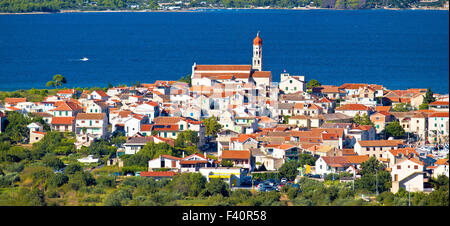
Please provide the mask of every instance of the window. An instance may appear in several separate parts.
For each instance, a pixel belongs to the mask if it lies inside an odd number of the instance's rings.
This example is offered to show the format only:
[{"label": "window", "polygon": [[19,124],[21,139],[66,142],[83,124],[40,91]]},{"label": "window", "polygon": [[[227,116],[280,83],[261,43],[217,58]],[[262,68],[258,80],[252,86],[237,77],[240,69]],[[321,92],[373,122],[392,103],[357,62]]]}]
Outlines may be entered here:
[{"label": "window", "polygon": [[68,116],[68,111],[65,111],[65,115]]},{"label": "window", "polygon": [[292,84],[292,80],[290,80],[291,85]]},{"label": "window", "polygon": [[97,125],[99,122],[100,121],[96,121]]},{"label": "window", "polygon": [[398,164],[397,169],[401,169],[401,166],[399,165]]},{"label": "window", "polygon": [[418,169],[418,166],[416,165],[415,164],[414,169]]}]

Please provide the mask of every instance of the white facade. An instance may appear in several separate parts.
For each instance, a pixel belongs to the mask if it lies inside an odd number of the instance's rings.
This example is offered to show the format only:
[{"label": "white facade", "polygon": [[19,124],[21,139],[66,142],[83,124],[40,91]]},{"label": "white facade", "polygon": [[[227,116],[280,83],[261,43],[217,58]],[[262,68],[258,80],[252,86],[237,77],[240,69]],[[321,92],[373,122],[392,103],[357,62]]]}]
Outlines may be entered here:
[{"label": "white facade", "polygon": [[[301,91],[303,92],[306,91],[306,83],[304,80],[304,76],[291,76],[287,73],[283,73],[285,74],[281,74],[281,80],[279,84],[279,89],[285,93],[295,93]],[[303,80],[300,79],[303,78]]]},{"label": "white facade", "polygon": [[424,190],[423,181],[423,173],[424,167],[423,165],[409,159],[404,160],[399,162],[393,165],[391,173],[393,184],[391,191],[395,194],[401,186],[408,191],[415,192]]}]

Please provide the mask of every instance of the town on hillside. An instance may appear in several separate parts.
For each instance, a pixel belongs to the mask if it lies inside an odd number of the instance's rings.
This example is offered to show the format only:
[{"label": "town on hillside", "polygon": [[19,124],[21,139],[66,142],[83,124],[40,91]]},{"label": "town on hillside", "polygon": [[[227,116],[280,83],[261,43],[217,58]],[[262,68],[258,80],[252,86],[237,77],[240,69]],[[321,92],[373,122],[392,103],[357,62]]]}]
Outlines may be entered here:
[{"label": "town on hillside", "polygon": [[[449,95],[433,93],[430,89],[418,88],[403,90],[390,90],[379,84],[346,83],[339,86],[322,84],[314,79],[307,80],[306,75],[296,75],[286,72],[280,73],[280,82],[272,82],[273,74],[264,68],[262,39],[258,33],[253,41],[253,56],[249,65],[213,65],[193,63],[191,75],[178,81],[156,81],[152,83],[141,83],[134,86],[119,86],[95,90],[60,89],[38,102],[31,102],[22,97],[7,97],[0,105],[0,133],[15,134],[7,129],[17,115],[40,118],[14,130],[24,133],[23,138],[10,137],[13,143],[26,147],[35,147],[56,131],[71,138],[76,150],[84,150],[102,141],[123,138],[123,142],[116,142],[113,154],[106,155],[101,151],[89,154],[85,150],[77,160],[82,164],[100,163],[96,167],[115,166],[128,169],[119,176],[150,177],[159,180],[193,172],[200,173],[208,181],[218,177],[232,188],[249,186],[262,191],[277,190],[276,184],[298,184],[299,178],[306,177],[321,181],[332,175],[341,180],[352,181],[361,177],[361,166],[368,161],[378,161],[381,165],[377,175],[382,171],[390,175],[391,181],[390,191],[394,194],[403,189],[412,192],[432,192],[434,188],[430,181],[442,175],[449,176]],[[254,175],[279,171],[282,166],[292,161],[299,161],[307,156],[314,161],[299,165],[293,178],[281,178],[273,184],[257,181]],[[154,154],[151,159],[145,159],[145,167],[133,167],[129,160],[144,150],[152,150]],[[60,153],[64,154],[66,149],[60,147]]]}]

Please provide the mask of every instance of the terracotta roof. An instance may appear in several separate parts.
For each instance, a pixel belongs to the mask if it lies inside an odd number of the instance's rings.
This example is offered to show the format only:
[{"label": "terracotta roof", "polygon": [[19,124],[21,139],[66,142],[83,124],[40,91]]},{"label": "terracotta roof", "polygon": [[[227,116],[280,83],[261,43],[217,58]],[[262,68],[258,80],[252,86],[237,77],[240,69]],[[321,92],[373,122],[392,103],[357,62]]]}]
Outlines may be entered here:
[{"label": "terracotta roof", "polygon": [[158,171],[150,172],[144,171],[146,172],[140,172],[140,176],[143,177],[172,177],[176,175],[177,173],[173,171]]},{"label": "terracotta roof", "polygon": [[165,125],[160,124],[156,124],[153,126],[153,130],[156,131],[177,131],[179,130],[179,126],[175,124]]},{"label": "terracotta roof", "polygon": [[202,71],[250,71],[252,67],[251,65],[196,65],[195,70]]},{"label": "terracotta roof", "polygon": [[346,83],[342,85],[338,88],[341,89],[359,89],[359,88],[368,86],[368,84],[356,84],[350,83]]},{"label": "terracotta roof", "polygon": [[150,142],[154,142],[153,137],[149,136],[143,137],[133,136],[135,137],[131,137],[127,139],[126,143],[129,144],[145,144]]},{"label": "terracotta roof", "polygon": [[433,164],[438,165],[449,165],[449,159],[439,159]]},{"label": "terracotta roof", "polygon": [[181,160],[180,163],[180,165],[185,165],[190,164],[188,165],[195,164],[207,163],[207,160]]},{"label": "terracotta roof", "polygon": [[182,158],[172,156],[168,155],[160,155],[160,157],[163,157],[169,159],[177,160],[181,160]]},{"label": "terracotta roof", "polygon": [[345,104],[347,105],[343,105],[335,109],[336,110],[344,110],[361,111],[368,111],[369,109],[369,107],[359,104]]},{"label": "terracotta roof", "polygon": [[363,141],[358,141],[359,144],[363,147],[375,147],[373,146],[382,147],[397,147],[405,142],[402,140],[365,140]]},{"label": "terracotta roof", "polygon": [[25,98],[5,98],[5,103],[14,103],[25,102],[28,100]]},{"label": "terracotta roof", "polygon": [[104,91],[100,90],[96,90],[94,91],[102,97],[108,97],[108,96]]},{"label": "terracotta roof", "polygon": [[122,118],[125,118],[132,114],[132,112],[130,111],[120,111],[119,113],[118,111],[118,116]]},{"label": "terracotta roof", "polygon": [[340,92],[340,88],[336,86],[332,85],[323,85],[319,87],[314,87],[313,90],[313,92],[318,93],[318,92],[323,93],[338,93]]},{"label": "terracotta roof", "polygon": [[33,133],[45,135],[47,133],[45,132],[37,131],[33,131]]},{"label": "terracotta roof", "polygon": [[395,149],[393,150],[389,150],[389,151],[392,155],[396,156],[400,153],[401,153],[405,156],[409,155],[408,154],[412,153],[416,156],[418,156],[420,155],[416,152],[414,148],[400,148],[396,150]]},{"label": "terracotta roof", "polygon": [[322,133],[322,140],[339,140],[339,136],[338,134]]},{"label": "terracotta roof", "polygon": [[259,36],[259,32],[256,37],[255,37],[253,41],[253,45],[262,45],[262,40]]},{"label": "terracotta roof", "polygon": [[82,109],[82,107],[75,103],[71,102],[61,102],[63,103],[58,103],[58,106],[52,111],[76,111]]},{"label": "terracotta roof", "polygon": [[65,90],[60,90],[56,93],[61,94],[73,94],[77,92],[76,90],[72,89],[69,89]]},{"label": "terracotta roof", "polygon": [[141,131],[151,131],[152,127],[152,125],[150,124],[142,124],[141,127]]},{"label": "terracotta roof", "polygon": [[428,104],[431,106],[439,106],[444,105],[448,106],[449,104],[449,102],[447,101],[436,101]]},{"label": "terracotta roof", "polygon": [[428,116],[431,117],[449,117],[449,112],[437,112],[435,113],[434,113]]},{"label": "terracotta roof", "polygon": [[271,77],[271,72],[269,71],[254,71],[252,75],[252,77],[259,78],[266,78]]},{"label": "terracotta roof", "polygon": [[321,157],[326,163],[326,164],[331,166],[332,167],[345,167],[350,165],[352,163],[348,162],[348,161],[346,157],[348,156],[335,156],[333,157],[323,156]]},{"label": "terracotta roof", "polygon": [[380,111],[389,112],[391,110],[391,106],[376,106],[375,109],[377,112],[382,112]]},{"label": "terracotta roof", "polygon": [[106,114],[104,113],[78,113],[76,117],[76,120],[102,120],[106,118]]},{"label": "terracotta roof", "polygon": [[180,117],[171,117],[162,116],[154,118],[154,124],[173,124],[177,123],[184,118]]},{"label": "terracotta roof", "polygon": [[71,125],[73,122],[75,118],[76,117],[53,117],[51,121],[51,124],[54,125],[58,124],[61,125]]},{"label": "terracotta roof", "polygon": [[350,163],[355,164],[359,164],[368,160],[369,160],[369,155],[350,155],[348,156],[344,156],[347,160]]},{"label": "terracotta roof", "polygon": [[224,159],[250,159],[250,151],[246,150],[240,150],[238,151],[233,150],[229,151],[222,151],[222,155],[221,158]]}]

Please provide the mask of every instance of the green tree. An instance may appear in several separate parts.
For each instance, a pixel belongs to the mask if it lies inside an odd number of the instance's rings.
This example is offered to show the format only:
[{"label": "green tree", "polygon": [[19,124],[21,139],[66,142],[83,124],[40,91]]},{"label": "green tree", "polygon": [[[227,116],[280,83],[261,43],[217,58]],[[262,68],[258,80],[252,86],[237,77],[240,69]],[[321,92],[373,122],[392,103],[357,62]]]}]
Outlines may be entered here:
[{"label": "green tree", "polygon": [[221,166],[224,167],[233,167],[234,163],[229,160],[222,160],[221,162]]},{"label": "green tree", "polygon": [[59,74],[58,74],[53,77],[53,80],[47,82],[46,85],[48,87],[55,87],[56,89],[60,86],[62,86],[62,84],[66,84],[67,82],[66,78],[63,76]]},{"label": "green tree", "polygon": [[57,170],[63,169],[65,165],[64,165],[63,161],[61,161],[58,157],[53,154],[47,154],[42,160],[45,165],[49,167],[53,168]]},{"label": "green tree", "polygon": [[228,197],[230,192],[229,189],[229,185],[225,182],[222,180],[218,178],[212,178],[209,183],[206,184],[205,189],[203,192],[204,196],[211,196],[219,194],[225,197]]},{"label": "green tree", "polygon": [[7,117],[5,124],[5,132],[6,134],[12,142],[16,143],[21,142],[25,142],[25,141],[29,136],[29,132],[27,127],[26,127],[30,122],[31,124],[31,120],[27,118],[22,114],[17,112],[8,112]]},{"label": "green tree", "polygon": [[391,136],[395,138],[401,138],[405,136],[405,131],[398,121],[393,121],[386,126],[384,130],[386,135],[387,136]]},{"label": "green tree", "polygon": [[279,172],[281,175],[281,176],[285,177],[289,180],[293,181],[298,174],[299,173],[297,168],[299,167],[299,163],[296,161],[291,160],[286,162],[280,167]]},{"label": "green tree", "polygon": [[211,118],[207,118],[202,121],[205,127],[205,135],[208,136],[216,137],[217,134],[223,126],[220,124],[219,123],[217,117],[213,116],[209,117]]},{"label": "green tree", "polygon": [[408,103],[409,104],[405,103],[399,103],[401,104],[396,104],[392,109],[393,112],[407,112],[411,110],[412,110],[412,106]]},{"label": "green tree", "polygon": [[190,85],[188,86],[192,86],[192,82],[191,75],[186,75],[186,77],[181,77],[178,81],[187,83],[188,84]]},{"label": "green tree", "polygon": [[429,108],[429,104],[427,103],[421,103],[423,104],[419,105],[419,110],[428,110]]},{"label": "green tree", "polygon": [[361,114],[356,114],[353,119],[354,123],[358,124],[359,125],[369,125],[374,126],[374,123],[370,120],[369,116],[365,113],[364,112],[362,116],[359,115]]},{"label": "green tree", "polygon": [[312,155],[304,153],[300,153],[302,154],[299,154],[299,165],[302,166],[307,165],[311,165],[309,166],[315,165],[315,163],[317,159],[318,158],[316,158]]},{"label": "green tree", "polygon": [[307,84],[307,89],[312,89],[313,87],[317,87],[321,86],[321,83],[314,79],[311,79]]},{"label": "green tree", "polygon": [[199,173],[183,173],[183,174],[175,176],[171,182],[167,185],[167,189],[170,191],[175,192],[175,191],[179,193],[183,196],[188,196],[195,197],[199,195],[205,187],[206,183],[206,178]]},{"label": "green tree", "polygon": [[436,100],[433,95],[433,93],[429,87],[426,92],[424,97],[423,104],[426,103],[424,104],[429,104],[435,101],[436,101]]}]

